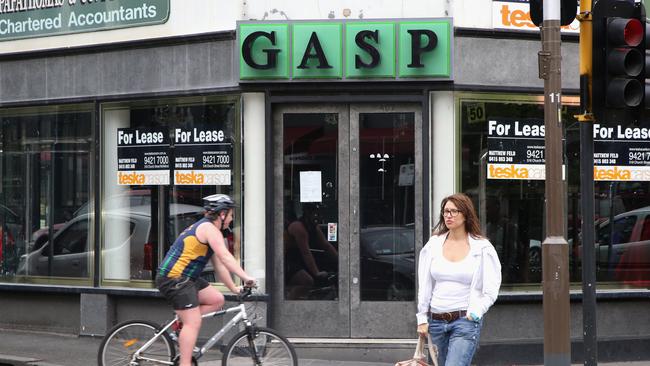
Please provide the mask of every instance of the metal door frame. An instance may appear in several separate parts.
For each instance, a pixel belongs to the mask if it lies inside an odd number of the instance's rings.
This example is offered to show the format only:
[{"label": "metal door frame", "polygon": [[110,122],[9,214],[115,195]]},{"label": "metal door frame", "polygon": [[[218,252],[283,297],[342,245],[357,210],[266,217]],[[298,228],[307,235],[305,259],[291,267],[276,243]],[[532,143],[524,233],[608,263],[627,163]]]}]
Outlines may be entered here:
[{"label": "metal door frame", "polygon": [[[359,253],[359,160],[359,113],[372,112],[411,112],[415,113],[414,140],[415,165],[421,168],[428,159],[424,156],[423,141],[428,138],[428,129],[423,130],[423,117],[428,109],[416,100],[400,101],[388,101],[384,103],[373,103],[336,101],[320,103],[293,103],[285,100],[274,105],[269,114],[271,123],[273,198],[273,217],[272,240],[275,244],[271,265],[273,276],[271,312],[275,327],[284,328],[289,321],[293,324],[300,324],[305,331],[301,336],[379,338],[410,338],[415,325],[415,299],[411,302],[364,302],[360,300],[359,281],[354,285],[352,279],[360,277]],[[284,162],[282,117],[284,113],[339,113],[337,165],[339,183],[337,189],[339,196],[339,238],[350,238],[346,241],[339,239],[339,301],[284,301],[284,268],[283,233],[284,203],[282,199],[284,186],[283,178]],[[420,168],[415,170],[415,248],[416,254],[422,248],[426,215],[424,201],[423,173],[429,170]],[[338,313],[338,321],[331,321],[327,324],[313,322],[323,312],[330,314]],[[403,323],[399,327],[408,330],[398,334],[394,331],[397,322]],[[386,312],[387,317],[382,318],[377,311]],[[386,322],[378,319],[395,319],[395,322]],[[352,264],[355,257],[357,262],[356,266]],[[287,335],[292,336],[291,332],[284,331]],[[414,311],[404,311],[407,307]],[[357,291],[351,288],[356,285]]]},{"label": "metal door frame", "polygon": [[[289,105],[279,106],[274,109],[272,122],[275,127],[273,137],[273,146],[274,193],[275,201],[274,207],[273,242],[277,244],[273,256],[274,279],[272,308],[273,318],[279,321],[274,327],[279,328],[286,336],[292,336],[291,329],[286,329],[287,325],[300,324],[303,333],[299,336],[340,337],[350,337],[349,274],[349,266],[341,264],[341,258],[349,257],[349,242],[340,238],[350,238],[349,225],[338,225],[339,246],[338,250],[339,256],[339,298],[335,301],[320,301],[310,300],[300,301],[284,300],[284,254],[283,245],[284,207],[283,196],[284,182],[283,139],[282,116],[286,113],[337,113],[339,117],[338,133],[339,145],[337,156],[338,193],[339,197],[338,222],[349,222],[349,210],[342,202],[349,202],[349,159],[342,159],[341,156],[349,156],[349,110],[347,104],[334,103],[314,105]],[[332,320],[326,324],[315,324],[314,320],[322,314],[328,314]],[[292,324],[286,324],[285,319],[290,319]]]}]

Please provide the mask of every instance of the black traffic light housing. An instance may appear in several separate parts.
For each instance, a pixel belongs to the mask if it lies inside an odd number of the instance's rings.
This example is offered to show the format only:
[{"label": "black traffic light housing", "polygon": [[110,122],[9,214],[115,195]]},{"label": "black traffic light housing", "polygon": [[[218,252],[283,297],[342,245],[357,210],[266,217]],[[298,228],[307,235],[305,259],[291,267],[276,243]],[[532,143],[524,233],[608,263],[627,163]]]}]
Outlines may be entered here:
[{"label": "black traffic light housing", "polygon": [[[577,13],[577,0],[561,0],[560,4],[560,8],[561,13],[560,17],[560,25],[565,26],[571,24],[575,18]],[[541,26],[543,21],[543,0],[529,0],[530,17],[533,23],[537,26]]]},{"label": "black traffic light housing", "polygon": [[646,69],[646,31],[645,10],[643,4],[622,0],[599,0],[593,5],[592,20],[593,27],[592,68],[592,111],[599,122],[616,124],[635,121],[641,119],[645,110],[645,84],[646,74],[650,69]]}]

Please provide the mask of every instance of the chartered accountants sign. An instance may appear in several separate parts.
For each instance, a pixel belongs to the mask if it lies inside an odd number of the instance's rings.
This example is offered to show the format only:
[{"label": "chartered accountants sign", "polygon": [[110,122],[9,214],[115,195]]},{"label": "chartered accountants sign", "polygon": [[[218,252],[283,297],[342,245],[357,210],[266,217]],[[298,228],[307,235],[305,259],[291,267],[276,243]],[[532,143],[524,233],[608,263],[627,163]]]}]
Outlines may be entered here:
[{"label": "chartered accountants sign", "polygon": [[267,80],[285,81],[318,80],[325,81],[371,79],[394,80],[423,79],[452,80],[452,65],[453,26],[451,18],[430,19],[396,20],[361,20],[311,21],[255,21],[237,22],[237,35],[239,75],[241,82]]},{"label": "chartered accountants sign", "polygon": [[169,17],[170,5],[170,0],[0,0],[0,41],[103,30],[165,23]]}]

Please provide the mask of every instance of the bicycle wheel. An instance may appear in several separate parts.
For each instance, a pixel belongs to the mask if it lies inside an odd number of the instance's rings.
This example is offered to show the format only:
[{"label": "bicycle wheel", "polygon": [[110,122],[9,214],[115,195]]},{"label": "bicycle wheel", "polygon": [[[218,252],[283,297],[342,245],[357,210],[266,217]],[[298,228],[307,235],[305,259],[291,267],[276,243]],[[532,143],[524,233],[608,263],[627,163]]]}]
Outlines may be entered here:
[{"label": "bicycle wheel", "polygon": [[[98,355],[98,366],[117,366],[122,365],[126,366],[130,365],[133,354],[152,338],[159,328],[155,323],[147,321],[135,320],[131,320],[117,325],[109,331],[102,341],[99,348]],[[166,361],[168,365],[173,359],[176,352],[175,347],[173,342],[167,333],[163,333],[146,349],[139,354],[143,359],[138,361],[137,365],[160,365]]]},{"label": "bicycle wheel", "polygon": [[250,337],[251,343],[249,340],[249,331],[245,330],[237,334],[225,349],[222,362],[222,366],[241,366],[258,365],[255,361],[254,355],[257,354],[260,362],[259,365],[272,366],[298,366],[298,361],[293,346],[282,336],[272,329],[266,328],[253,328]]}]

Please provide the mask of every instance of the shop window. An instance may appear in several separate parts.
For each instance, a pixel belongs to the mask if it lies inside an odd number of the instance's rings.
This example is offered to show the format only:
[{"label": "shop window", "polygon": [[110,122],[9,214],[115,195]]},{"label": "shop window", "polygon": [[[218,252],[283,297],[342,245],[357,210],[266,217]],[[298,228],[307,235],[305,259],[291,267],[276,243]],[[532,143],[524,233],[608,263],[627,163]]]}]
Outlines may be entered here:
[{"label": "shop window", "polygon": [[88,229],[92,224],[92,218],[82,211],[89,203],[91,192],[93,133],[94,114],[92,105],[68,105],[64,106],[5,109],[0,112],[0,168],[2,179],[0,186],[0,279],[15,282],[52,282],[56,278],[76,279],[78,283],[88,283],[92,272],[92,248],[93,238]]},{"label": "shop window", "polygon": [[[239,103],[237,98],[216,98],[206,97],[171,99],[107,104],[102,106],[103,156],[103,169],[101,209],[103,222],[101,236],[103,284],[118,284],[122,286],[151,287],[158,265],[177,236],[186,228],[203,217],[202,198],[215,193],[230,194],[237,202],[241,202],[240,136],[239,127]],[[239,243],[241,223],[236,220],[227,234],[229,248],[238,258],[241,251]],[[131,137],[160,135],[165,137],[163,144],[145,142],[140,146],[125,146],[129,133]],[[154,179],[145,181],[129,180],[131,175],[147,175],[151,167]],[[215,277],[212,266],[208,265],[202,276],[213,281]],[[144,167],[137,165],[145,161]],[[244,217],[239,212],[236,217]]]},{"label": "shop window", "polygon": [[[528,159],[523,163],[534,164],[543,163],[543,136],[525,135],[524,131],[534,131],[537,126],[543,126],[543,100],[536,96],[507,96],[470,94],[459,96],[459,107],[461,138],[461,190],[471,196],[476,204],[484,231],[495,247],[502,263],[504,289],[514,289],[529,285],[538,286],[541,282],[541,244],[545,237],[544,218],[544,181],[534,176],[513,173],[524,156]],[[650,287],[650,225],[645,221],[650,212],[650,182],[641,180],[595,181],[595,240],[594,245],[597,264],[597,279],[600,287]],[[579,113],[576,98],[564,97],[561,119],[564,127],[564,159],[567,193],[566,238],[569,244],[569,276],[574,286],[579,287],[582,275],[582,256],[580,200],[580,161],[579,124],[573,116]],[[504,163],[509,170],[490,170],[490,165]],[[625,141],[615,141],[616,146],[621,152],[626,150]],[[508,133],[508,127],[511,133],[516,127],[520,133],[517,137]],[[519,156],[509,162],[508,157],[516,154]]]},{"label": "shop window", "polygon": [[[544,206],[545,184],[535,173],[544,170],[543,159],[544,135],[539,133],[539,127],[543,126],[544,108],[539,99],[517,97],[500,99],[494,96],[483,98],[461,98],[459,105],[461,136],[461,190],[473,199],[478,211],[483,231],[495,247],[501,261],[504,288],[512,288],[541,283],[542,267],[541,244],[545,237],[544,226]],[[579,170],[578,126],[573,116],[578,113],[578,107],[564,102],[562,119],[567,127],[565,137],[566,164],[568,169],[569,200],[568,204],[567,239],[571,245],[570,275],[572,281],[579,281],[580,270],[577,256],[578,232],[580,221],[576,220],[575,210],[578,205]],[[525,174],[523,169],[515,170],[521,167],[527,167]]]}]

